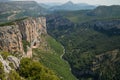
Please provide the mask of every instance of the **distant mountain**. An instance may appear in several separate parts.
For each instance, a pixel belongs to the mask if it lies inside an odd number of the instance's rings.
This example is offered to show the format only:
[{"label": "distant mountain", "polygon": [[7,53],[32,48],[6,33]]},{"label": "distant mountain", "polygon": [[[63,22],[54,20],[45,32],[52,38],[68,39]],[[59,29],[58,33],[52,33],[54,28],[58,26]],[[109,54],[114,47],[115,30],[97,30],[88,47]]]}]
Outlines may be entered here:
[{"label": "distant mountain", "polygon": [[120,5],[113,5],[111,6],[99,6],[90,13],[94,15],[97,16],[115,16],[120,15]]},{"label": "distant mountain", "polygon": [[41,6],[47,9],[52,8],[50,7],[56,6],[63,5],[60,3],[39,3],[40,5]]},{"label": "distant mountain", "polygon": [[47,13],[45,8],[41,7],[39,4],[34,1],[12,1],[8,2],[0,2],[0,22],[3,21],[3,22],[7,20],[12,20],[18,18],[29,16],[38,16],[43,15]]},{"label": "distant mountain", "polygon": [[20,10],[35,10],[36,12],[36,8],[38,11],[41,11],[45,8],[42,8],[42,7],[38,5],[39,4],[33,1],[11,1],[9,2],[1,2],[0,5],[0,12],[9,11],[13,11],[17,10],[15,11]]},{"label": "distant mountain", "polygon": [[71,21],[77,23],[82,23],[88,21],[99,19],[115,19],[120,18],[120,5],[114,5],[110,6],[99,6],[96,8],[92,10],[85,10],[71,11],[57,11],[56,14],[59,14],[67,18]]},{"label": "distant mountain", "polygon": [[51,7],[50,6],[43,3],[39,3],[39,5],[47,9]]},{"label": "distant mountain", "polygon": [[54,6],[50,8],[51,11],[55,11],[68,10],[69,11],[80,10],[93,9],[97,6],[95,6],[83,3],[74,4],[73,2],[69,1],[68,2],[59,6]]}]

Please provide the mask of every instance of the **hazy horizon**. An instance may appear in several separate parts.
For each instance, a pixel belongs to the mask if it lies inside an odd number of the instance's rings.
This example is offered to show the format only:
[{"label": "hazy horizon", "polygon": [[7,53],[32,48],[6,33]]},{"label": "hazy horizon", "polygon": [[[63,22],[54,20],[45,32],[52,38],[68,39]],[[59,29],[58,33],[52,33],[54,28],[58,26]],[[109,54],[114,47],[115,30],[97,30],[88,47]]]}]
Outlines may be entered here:
[{"label": "hazy horizon", "polygon": [[64,3],[70,1],[72,1],[74,3],[85,3],[95,5],[120,5],[120,0],[11,0],[14,1],[35,1],[41,3]]}]

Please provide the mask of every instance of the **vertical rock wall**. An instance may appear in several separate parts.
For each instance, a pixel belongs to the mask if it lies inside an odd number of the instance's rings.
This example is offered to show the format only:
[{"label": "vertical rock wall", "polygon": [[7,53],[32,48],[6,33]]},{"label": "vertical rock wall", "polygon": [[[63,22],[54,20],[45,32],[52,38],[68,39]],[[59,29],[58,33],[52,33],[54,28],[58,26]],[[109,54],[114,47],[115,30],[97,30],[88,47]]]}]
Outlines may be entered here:
[{"label": "vertical rock wall", "polygon": [[[0,49],[6,51],[14,53],[19,52],[23,54],[27,54],[24,56],[31,57],[32,55],[32,48],[38,48],[36,47],[40,46],[41,38],[42,35],[46,35],[47,34],[46,27],[46,19],[44,17],[41,17],[37,18],[30,18],[15,22],[14,21],[15,25],[4,26],[0,27]],[[23,45],[23,40],[29,43],[29,47],[27,44],[27,52],[25,52],[23,48],[24,48]]]}]

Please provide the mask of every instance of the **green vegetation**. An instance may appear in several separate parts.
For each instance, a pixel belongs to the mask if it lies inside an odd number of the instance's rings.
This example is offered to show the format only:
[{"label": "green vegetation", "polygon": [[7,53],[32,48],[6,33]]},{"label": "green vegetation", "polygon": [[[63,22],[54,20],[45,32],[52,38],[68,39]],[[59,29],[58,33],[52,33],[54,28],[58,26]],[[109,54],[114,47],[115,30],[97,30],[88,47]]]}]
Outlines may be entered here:
[{"label": "green vegetation", "polygon": [[60,80],[55,74],[54,72],[45,67],[41,64],[38,62],[32,61],[32,60],[27,58],[23,58],[21,61],[20,65],[19,72],[20,75],[28,80],[49,80],[47,79],[52,80]]},{"label": "green vegetation", "polygon": [[[9,66],[13,69],[15,70],[11,70],[9,74],[4,73],[4,68],[1,62],[0,63],[0,79],[5,80],[49,80],[47,79],[52,80],[60,80],[58,76],[51,70],[41,64],[40,62],[32,60],[33,59],[26,58],[22,58],[20,62],[20,66],[18,70],[17,68],[17,72],[15,69],[13,65],[13,63],[9,63]],[[6,59],[9,53],[7,52],[1,52],[1,56],[5,59]]]},{"label": "green vegetation", "polygon": [[16,22],[17,21],[21,21],[27,19],[29,17],[22,17],[24,18],[20,18],[13,20]]},{"label": "green vegetation", "polygon": [[4,58],[2,59],[7,59],[7,58],[10,54],[10,53],[3,51],[1,53],[0,51],[0,55]]},{"label": "green vegetation", "polygon": [[[11,70],[9,74],[7,74],[9,75],[5,74],[4,69],[4,68],[1,62],[0,63],[0,79],[2,80],[25,80],[23,79],[22,79],[16,71]],[[7,79],[6,79],[5,75],[7,75],[8,76]]]},{"label": "green vegetation", "polygon": [[[118,14],[120,11],[117,12],[117,10],[114,12],[113,10],[112,14],[108,14],[107,12],[104,13],[104,9],[102,13],[102,9],[100,7],[100,12],[96,10],[90,11],[87,10],[83,11],[62,12],[57,14],[57,17],[56,16],[56,15],[49,18],[49,16],[47,21],[48,23],[48,33],[54,37],[58,41],[62,44],[63,44],[66,50],[66,52],[64,56],[63,56],[65,60],[66,60],[69,62],[72,69],[73,74],[80,80],[116,80],[118,79],[119,71],[120,66],[118,66],[120,59],[120,55],[119,57],[120,51],[120,37],[119,30],[120,30],[118,26],[120,22],[120,15]],[[109,52],[117,49],[118,51],[117,55],[118,56],[112,55],[111,56],[112,52]],[[72,21],[71,23],[71,25],[69,21],[67,22],[70,24],[64,23],[66,21],[66,18]],[[64,22],[60,22],[60,20],[61,18]],[[72,22],[74,22],[74,25],[72,25]],[[62,15],[63,16],[59,16],[58,14]],[[103,14],[107,15],[109,16],[104,16],[105,15]],[[67,25],[67,29],[66,27]]]},{"label": "green vegetation", "polygon": [[64,11],[57,13],[59,14],[66,18],[75,23],[80,23],[88,21],[93,19],[93,17],[91,16],[86,15],[86,13],[90,12],[90,10],[81,10],[79,11]]},{"label": "green vegetation", "polygon": [[[118,49],[120,48],[120,47],[119,43],[120,45],[119,39],[120,41],[120,36],[110,36],[110,37],[106,35],[91,29],[82,27],[83,28],[79,28],[75,29],[77,31],[72,31],[72,32],[68,34],[64,34],[60,36],[57,37],[57,41],[58,40],[63,44],[64,44],[66,51],[66,55],[65,53],[64,57],[70,64],[74,72],[75,70],[79,71],[79,73],[82,71],[87,71],[85,70],[91,71],[92,66],[93,67],[92,63],[94,60],[96,55],[98,55],[102,53],[104,53],[108,51]],[[82,79],[79,74],[77,77],[80,77],[78,78]],[[104,78],[100,79],[100,80],[104,80],[106,78],[102,79]],[[108,65],[111,62],[107,62]],[[104,64],[104,68],[108,68],[105,66]],[[76,73],[73,74],[77,75]],[[100,64],[103,65],[103,63]],[[114,68],[113,66],[112,68]],[[98,64],[99,66],[99,63]],[[106,72],[105,73],[106,75]]]},{"label": "green vegetation", "polygon": [[28,41],[24,40],[22,41],[23,45],[24,51],[27,52],[27,46],[31,47],[30,46],[30,43]]},{"label": "green vegetation", "polygon": [[14,25],[14,23],[12,22],[7,22],[5,23],[1,23],[0,26],[5,26]]},{"label": "green vegetation", "polygon": [[21,21],[27,19],[29,17],[24,17],[22,18],[16,19],[11,21],[7,21],[3,23],[0,23],[0,26],[4,26],[15,25],[15,22]]},{"label": "green vegetation", "polygon": [[13,69],[15,69],[13,63],[9,63],[9,66]]},{"label": "green vegetation", "polygon": [[26,80],[22,78],[20,76],[16,71],[13,70],[12,69],[8,75],[8,80]]},{"label": "green vegetation", "polygon": [[38,58],[41,63],[43,63],[43,64],[51,69],[56,73],[57,73],[57,74],[60,78],[62,80],[75,80],[75,78],[72,74],[70,70],[70,66],[62,59],[61,58],[60,56],[63,54],[63,48],[60,43],[59,44],[56,40],[49,36],[48,35],[46,39],[48,43],[48,45],[50,48],[50,50],[46,51],[38,49],[34,49],[33,52],[34,50],[34,58]]},{"label": "green vegetation", "polygon": [[52,50],[53,48],[53,52],[54,50],[60,57],[63,53],[63,48],[61,44],[59,43],[53,38],[49,36],[47,38],[48,45],[49,45]]},{"label": "green vegetation", "polygon": [[117,6],[100,6],[93,10],[86,10],[72,11],[63,11],[56,13],[59,14],[70,20],[75,23],[81,23],[93,20],[97,20],[96,19],[98,20],[105,19],[111,20],[109,19],[115,19],[120,18],[120,14],[119,16],[120,12],[120,8],[119,10],[120,6],[119,5]]},{"label": "green vegetation", "polygon": [[5,75],[3,66],[1,62],[0,63],[0,78],[1,80],[5,80]]}]

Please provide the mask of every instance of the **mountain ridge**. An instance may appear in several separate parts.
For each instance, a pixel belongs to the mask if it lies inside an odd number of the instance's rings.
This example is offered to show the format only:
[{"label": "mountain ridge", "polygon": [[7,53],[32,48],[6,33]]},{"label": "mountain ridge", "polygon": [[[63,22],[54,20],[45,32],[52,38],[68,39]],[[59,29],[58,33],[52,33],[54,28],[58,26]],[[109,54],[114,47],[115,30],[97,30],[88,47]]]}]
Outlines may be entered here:
[{"label": "mountain ridge", "polygon": [[58,6],[54,6],[50,8],[50,10],[55,11],[63,11],[61,10],[66,11],[64,10],[71,11],[79,10],[90,9],[94,9],[96,6],[91,5],[83,3],[79,3],[77,4],[70,1],[67,2],[63,4]]},{"label": "mountain ridge", "polygon": [[21,18],[29,16],[27,17],[38,17],[39,16],[47,13],[46,9],[40,6],[37,2],[33,1],[11,1],[9,2],[0,2],[0,14],[1,12],[0,17],[1,17],[0,21],[1,23],[4,22],[13,20]]}]

